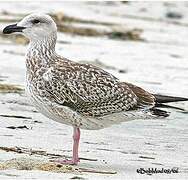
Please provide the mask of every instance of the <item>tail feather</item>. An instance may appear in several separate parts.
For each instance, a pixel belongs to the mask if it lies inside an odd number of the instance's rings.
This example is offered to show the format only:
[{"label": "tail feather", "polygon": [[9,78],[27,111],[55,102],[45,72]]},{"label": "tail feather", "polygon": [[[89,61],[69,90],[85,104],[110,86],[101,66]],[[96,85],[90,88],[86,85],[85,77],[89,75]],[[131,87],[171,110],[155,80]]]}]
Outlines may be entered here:
[{"label": "tail feather", "polygon": [[169,96],[161,95],[157,94],[153,94],[154,98],[155,96],[156,102],[156,106],[157,104],[168,103],[173,102],[184,101],[188,101],[188,98],[177,97]]},{"label": "tail feather", "polygon": [[155,108],[151,108],[150,111],[150,113],[156,116],[161,117],[168,117],[169,116],[169,112],[159,109],[154,107]]}]

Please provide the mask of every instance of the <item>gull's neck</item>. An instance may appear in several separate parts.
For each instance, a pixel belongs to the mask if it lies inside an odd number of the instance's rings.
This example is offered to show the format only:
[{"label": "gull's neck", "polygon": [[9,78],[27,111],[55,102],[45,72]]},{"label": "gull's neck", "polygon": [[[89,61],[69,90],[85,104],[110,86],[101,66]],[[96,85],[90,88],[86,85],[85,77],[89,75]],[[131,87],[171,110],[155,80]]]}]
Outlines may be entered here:
[{"label": "gull's neck", "polygon": [[37,59],[41,62],[43,63],[47,63],[52,62],[55,58],[53,57],[57,56],[56,51],[55,53],[55,48],[57,37],[57,35],[55,33],[51,35],[52,36],[36,39],[34,39],[30,41],[29,46],[26,57],[28,58],[26,59]]}]

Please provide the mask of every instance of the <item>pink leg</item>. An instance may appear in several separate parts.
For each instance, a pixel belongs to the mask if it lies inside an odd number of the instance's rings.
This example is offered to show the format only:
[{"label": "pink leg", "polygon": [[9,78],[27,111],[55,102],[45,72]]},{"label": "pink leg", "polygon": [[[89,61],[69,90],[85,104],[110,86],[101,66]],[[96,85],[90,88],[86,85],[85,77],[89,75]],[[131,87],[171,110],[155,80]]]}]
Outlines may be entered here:
[{"label": "pink leg", "polygon": [[74,127],[73,140],[74,141],[73,144],[73,155],[72,160],[61,160],[61,159],[54,161],[62,164],[66,164],[77,165],[79,161],[78,152],[79,145],[80,135],[80,129],[78,127]]}]

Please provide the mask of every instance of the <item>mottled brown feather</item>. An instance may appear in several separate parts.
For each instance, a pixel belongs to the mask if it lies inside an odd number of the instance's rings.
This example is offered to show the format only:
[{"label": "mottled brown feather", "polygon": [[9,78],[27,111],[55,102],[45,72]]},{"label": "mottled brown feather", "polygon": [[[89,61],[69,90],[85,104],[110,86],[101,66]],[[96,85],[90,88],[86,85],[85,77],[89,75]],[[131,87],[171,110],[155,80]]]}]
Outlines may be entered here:
[{"label": "mottled brown feather", "polygon": [[129,87],[136,95],[138,98],[138,104],[136,105],[141,106],[152,106],[152,108],[155,104],[155,100],[156,100],[154,96],[150,93],[143,89],[137,86],[130,83],[126,83]]},{"label": "mottled brown feather", "polygon": [[[33,70],[34,76],[31,75],[32,82],[31,85],[33,85],[36,93],[38,92],[41,97],[48,102],[49,101],[57,104],[60,106],[66,106],[79,113],[85,116],[92,116],[94,117],[107,115],[109,114],[132,110],[140,108],[150,107],[154,105],[155,98],[149,93],[141,88],[131,84],[123,82],[121,82],[115,77],[102,69],[89,64],[82,64],[70,61],[61,57],[56,57],[56,61],[51,62],[50,66],[43,67],[41,72],[40,63],[40,61],[36,62],[34,58],[31,64],[30,70],[34,69]],[[38,71],[35,71],[37,67]],[[35,79],[39,79],[36,82]]]}]

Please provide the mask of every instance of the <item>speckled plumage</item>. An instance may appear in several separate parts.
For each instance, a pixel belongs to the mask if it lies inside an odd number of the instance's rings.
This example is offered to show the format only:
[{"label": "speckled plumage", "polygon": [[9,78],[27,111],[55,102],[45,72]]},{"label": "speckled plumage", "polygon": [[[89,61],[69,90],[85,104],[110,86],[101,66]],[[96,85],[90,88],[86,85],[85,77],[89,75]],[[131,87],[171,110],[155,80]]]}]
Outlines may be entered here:
[{"label": "speckled plumage", "polygon": [[73,156],[71,160],[56,160],[60,163],[67,164],[77,164],[79,161],[78,151],[79,147],[80,133],[80,128],[87,129],[100,129],[108,127],[113,124],[136,119],[141,118],[143,119],[156,117],[156,115],[163,116],[168,116],[167,112],[155,108],[156,103],[165,102],[171,102],[175,100],[185,100],[185,98],[179,98],[164,96],[154,96],[141,88],[126,82],[121,82],[115,77],[109,73],[95,66],[87,64],[81,64],[71,61],[56,54],[55,49],[57,34],[57,28],[55,23],[50,16],[43,14],[36,14],[36,13],[27,16],[17,24],[10,25],[4,28],[3,33],[8,34],[16,32],[19,32],[29,38],[30,42],[29,48],[26,56],[27,78],[27,84],[26,89],[33,103],[41,113],[53,120],[69,125],[73,126],[74,131],[73,136]]},{"label": "speckled plumage", "polygon": [[56,34],[49,39],[43,39],[43,41],[37,42],[31,42],[27,55],[26,65],[27,67],[27,90],[33,102],[42,113],[50,118],[62,123],[75,126],[86,129],[97,129],[104,128],[117,123],[138,118],[143,118],[152,117],[145,110],[155,105],[155,98],[149,93],[138,87],[128,83],[121,82],[115,77],[109,73],[95,66],[87,64],[82,64],[71,61],[56,54],[55,52]]},{"label": "speckled plumage", "polygon": [[149,109],[155,105],[155,97],[141,88],[126,82],[121,82],[115,77],[102,69],[89,64],[81,64],[67,59],[58,55],[55,50],[57,35],[57,28],[55,23],[49,15],[39,14],[31,14],[15,25],[9,25],[3,32],[9,33],[17,31],[21,32],[30,39],[29,49],[26,56],[27,78],[27,91],[34,105],[46,116],[56,121],[76,127],[87,129],[101,129],[120,122],[140,118],[146,118],[153,116],[149,113]]}]

